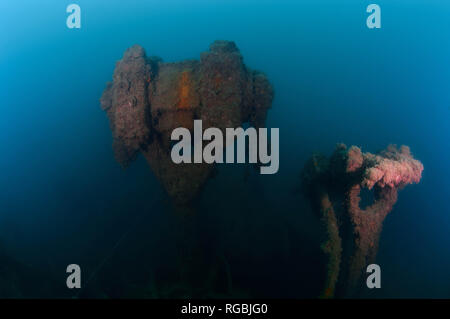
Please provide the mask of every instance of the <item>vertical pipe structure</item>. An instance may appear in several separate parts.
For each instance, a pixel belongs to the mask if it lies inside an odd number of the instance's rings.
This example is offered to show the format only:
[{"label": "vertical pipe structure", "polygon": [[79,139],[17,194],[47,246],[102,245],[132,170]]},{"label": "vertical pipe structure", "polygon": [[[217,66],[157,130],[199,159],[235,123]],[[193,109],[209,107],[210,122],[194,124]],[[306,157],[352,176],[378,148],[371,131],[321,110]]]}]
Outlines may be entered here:
[{"label": "vertical pipe structure", "polygon": [[[328,260],[326,286],[321,296],[330,298],[335,295],[335,289],[338,282],[342,289],[342,297],[357,297],[363,285],[361,278],[364,271],[368,265],[375,262],[383,222],[389,212],[391,212],[398,198],[398,191],[409,184],[420,182],[423,169],[422,163],[412,157],[408,146],[398,148],[394,145],[390,145],[384,150],[376,154],[368,153],[362,153],[360,148],[353,146],[348,148],[343,144],[338,144],[333,154],[328,158],[322,155],[313,155],[303,168],[302,183],[305,196],[309,199],[314,210],[321,212],[321,219],[324,223],[328,239],[322,246],[323,251],[327,254]],[[350,227],[353,244],[349,249],[346,245],[346,251],[342,249],[342,236],[348,235],[338,228],[348,220],[350,221]],[[361,202],[360,191],[365,188],[374,192],[374,202],[363,210],[360,206]],[[343,250],[349,257],[349,261],[344,263],[341,259]],[[335,207],[342,207],[338,212]]]}]

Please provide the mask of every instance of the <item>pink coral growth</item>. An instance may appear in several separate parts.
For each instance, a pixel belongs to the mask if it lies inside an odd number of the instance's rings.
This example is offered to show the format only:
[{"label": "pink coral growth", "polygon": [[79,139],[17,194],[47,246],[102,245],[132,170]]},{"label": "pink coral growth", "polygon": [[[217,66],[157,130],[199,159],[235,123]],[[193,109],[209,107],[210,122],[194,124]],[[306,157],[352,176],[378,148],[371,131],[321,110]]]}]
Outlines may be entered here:
[{"label": "pink coral growth", "polygon": [[348,155],[346,172],[348,172],[348,173],[357,171],[363,164],[364,159],[362,154],[361,149],[355,146],[351,146],[347,153]]},{"label": "pink coral growth", "polygon": [[[399,150],[395,145],[389,145],[387,149],[377,154],[363,153],[356,147],[351,147],[347,153],[347,172],[361,170],[362,180],[355,180],[353,185],[347,195],[347,209],[354,227],[355,241],[355,250],[350,261],[349,288],[354,289],[357,285],[363,268],[369,263],[373,262],[377,251],[379,238],[383,222],[386,216],[392,209],[397,200],[397,190],[409,184],[416,183],[420,181],[424,167],[422,163],[412,157],[409,147],[401,146]],[[359,206],[361,188],[366,187],[371,190],[376,185],[377,198],[373,204],[363,210]]]},{"label": "pink coral growth", "polygon": [[[329,257],[327,284],[324,296],[331,297],[334,293],[338,278],[341,278],[347,282],[341,286],[344,295],[352,297],[357,295],[359,288],[363,287],[361,279],[367,265],[374,262],[378,248],[379,239],[384,219],[392,210],[398,198],[398,190],[409,184],[416,183],[420,181],[424,167],[421,162],[412,157],[409,147],[405,146],[398,148],[394,145],[390,145],[384,150],[376,154],[368,153],[363,153],[359,147],[353,146],[347,148],[345,144],[338,144],[334,153],[330,158],[314,156],[306,164],[302,175],[304,186],[313,203],[323,211],[327,213],[329,218],[321,218],[327,227],[328,239],[324,248]],[[353,245],[346,248],[345,254],[350,256],[350,261],[344,264],[341,260],[342,242],[340,235],[345,229],[350,230],[353,241]],[[361,199],[360,193],[363,188],[374,189],[374,203],[362,209],[360,205]],[[338,227],[348,216],[351,223],[350,227]],[[339,202],[339,198],[343,198],[344,203]],[[322,200],[318,206],[318,199]]]},{"label": "pink coral growth", "polygon": [[[364,154],[365,160],[370,164],[366,170],[365,169],[362,185],[370,189],[376,184],[382,188],[387,186],[394,188],[404,187],[406,185],[419,182],[421,178],[423,169],[424,168],[422,163],[412,157],[408,146],[403,146],[399,149],[394,145],[389,145],[389,147],[384,151],[377,155],[369,153]],[[350,151],[348,152],[350,159]]]}]

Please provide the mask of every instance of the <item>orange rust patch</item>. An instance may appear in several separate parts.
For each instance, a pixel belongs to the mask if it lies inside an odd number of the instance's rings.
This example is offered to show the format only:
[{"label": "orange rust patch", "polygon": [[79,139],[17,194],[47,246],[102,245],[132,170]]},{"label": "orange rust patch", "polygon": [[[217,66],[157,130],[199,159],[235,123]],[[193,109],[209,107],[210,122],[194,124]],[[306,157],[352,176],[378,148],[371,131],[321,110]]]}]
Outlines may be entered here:
[{"label": "orange rust patch", "polygon": [[190,102],[191,102],[189,97],[190,95],[191,87],[191,83],[189,73],[188,71],[183,71],[181,77],[179,84],[179,91],[178,93],[179,97],[179,101],[177,107],[177,108],[181,109],[185,109],[191,107]]}]

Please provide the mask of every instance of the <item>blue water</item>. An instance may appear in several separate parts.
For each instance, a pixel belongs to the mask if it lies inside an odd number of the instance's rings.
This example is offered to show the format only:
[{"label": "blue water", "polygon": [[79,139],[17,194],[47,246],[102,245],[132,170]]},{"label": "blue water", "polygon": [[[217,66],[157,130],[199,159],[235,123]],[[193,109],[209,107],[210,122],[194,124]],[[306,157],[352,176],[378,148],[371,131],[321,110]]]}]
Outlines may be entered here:
[{"label": "blue water", "polygon": [[[82,13],[82,28],[74,31],[66,27],[66,7],[71,1],[42,0],[38,1],[4,0],[0,5],[0,241],[11,256],[32,268],[45,269],[49,267],[65,276],[65,265],[79,262],[91,271],[111,251],[123,232],[133,225],[133,219],[148,210],[147,225],[149,250],[157,247],[169,222],[165,219],[168,199],[142,157],[125,171],[115,162],[111,147],[112,140],[108,120],[99,105],[99,98],[124,50],[135,43],[143,45],[149,55],[159,55],[167,62],[198,57],[216,39],[235,40],[249,67],[264,71],[274,86],[276,94],[266,126],[280,128],[280,169],[277,175],[258,177],[270,207],[265,222],[294,219],[307,239],[312,219],[302,198],[291,194],[299,181],[300,169],[313,151],[331,153],[337,141],[361,146],[364,151],[376,151],[392,143],[409,145],[414,155],[423,162],[425,168],[422,181],[403,190],[393,211],[386,219],[381,237],[378,261],[383,270],[383,288],[374,293],[375,297],[450,297],[450,211],[448,202],[450,173],[450,3],[437,0],[376,0],[382,10],[382,29],[370,30],[366,27],[366,8],[370,1],[312,1],[238,0],[199,1],[165,0],[158,1],[78,0]],[[228,167],[222,166],[213,185],[217,190],[208,189],[210,194],[225,194],[241,187],[248,193],[247,211],[252,209],[250,198],[258,199],[250,186],[243,186],[239,174],[227,174]],[[308,296],[304,286],[290,287],[287,279],[273,289],[273,296],[283,296],[282,290],[298,290],[298,296]],[[130,254],[128,263],[139,269],[139,255]],[[220,199],[211,205],[226,206],[226,200]],[[262,227],[258,231],[261,236],[268,229]]]}]

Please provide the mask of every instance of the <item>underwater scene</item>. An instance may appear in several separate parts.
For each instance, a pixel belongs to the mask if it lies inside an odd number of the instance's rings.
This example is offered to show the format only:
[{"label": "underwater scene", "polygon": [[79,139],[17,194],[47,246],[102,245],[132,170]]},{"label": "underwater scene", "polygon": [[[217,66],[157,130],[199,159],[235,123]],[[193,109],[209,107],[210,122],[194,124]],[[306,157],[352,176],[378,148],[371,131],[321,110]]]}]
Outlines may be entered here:
[{"label": "underwater scene", "polygon": [[202,298],[331,299],[450,298],[450,2],[437,0],[211,0],[69,0],[2,0],[0,4],[0,299],[37,299],[173,299]]}]

